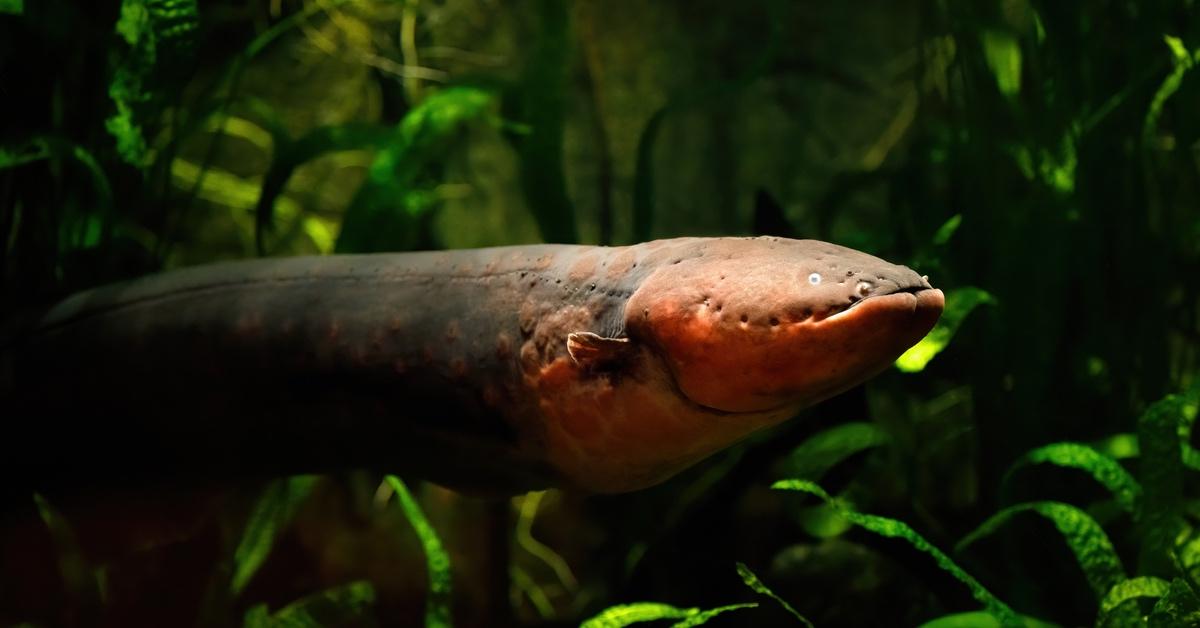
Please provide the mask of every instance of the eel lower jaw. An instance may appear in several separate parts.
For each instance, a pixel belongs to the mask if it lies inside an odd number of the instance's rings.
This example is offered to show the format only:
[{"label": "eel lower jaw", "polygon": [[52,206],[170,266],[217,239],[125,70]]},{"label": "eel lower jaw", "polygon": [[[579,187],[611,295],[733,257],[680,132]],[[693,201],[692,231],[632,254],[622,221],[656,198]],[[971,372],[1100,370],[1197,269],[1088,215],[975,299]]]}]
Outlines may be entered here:
[{"label": "eel lower jaw", "polygon": [[[906,309],[911,310],[915,313],[928,312],[935,316],[939,316],[944,306],[944,295],[940,289],[916,286],[882,294],[876,294],[851,302],[843,308],[833,313],[820,318],[815,322],[834,322],[845,317],[861,315],[860,309],[868,310],[878,308],[887,308],[901,310]],[[865,304],[870,304],[865,308],[861,308]]]}]

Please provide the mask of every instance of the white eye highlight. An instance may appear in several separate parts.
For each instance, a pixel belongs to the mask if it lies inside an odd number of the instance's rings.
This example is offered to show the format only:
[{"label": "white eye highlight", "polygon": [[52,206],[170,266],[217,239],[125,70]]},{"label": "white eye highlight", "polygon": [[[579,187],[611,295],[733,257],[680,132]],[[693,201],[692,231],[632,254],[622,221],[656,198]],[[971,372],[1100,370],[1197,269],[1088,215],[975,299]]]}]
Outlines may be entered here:
[{"label": "white eye highlight", "polygon": [[820,274],[814,272],[808,276],[808,282],[812,285],[817,285],[821,283],[822,278]]},{"label": "white eye highlight", "polygon": [[856,290],[857,296],[864,298],[870,294],[874,286],[870,282],[864,281],[860,281],[856,286]]}]

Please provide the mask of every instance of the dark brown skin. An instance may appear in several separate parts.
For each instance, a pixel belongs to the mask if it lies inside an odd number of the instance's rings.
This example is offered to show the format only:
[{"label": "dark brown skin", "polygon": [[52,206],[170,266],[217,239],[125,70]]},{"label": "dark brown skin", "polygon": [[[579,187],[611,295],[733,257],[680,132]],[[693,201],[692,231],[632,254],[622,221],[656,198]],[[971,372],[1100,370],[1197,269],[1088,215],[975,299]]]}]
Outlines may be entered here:
[{"label": "dark brown skin", "polygon": [[555,485],[605,493],[635,490],[660,482],[704,457],[874,375],[930,330],[943,309],[943,294],[911,270],[856,251],[823,242],[766,238],[681,238],[616,248],[546,245],[460,251],[259,260],[180,270],[75,295],[52,308],[4,357],[12,385],[0,393],[9,444],[1,454],[33,484],[51,477],[126,478],[177,474],[214,475],[277,474],[364,467],[419,476],[469,490],[509,493]]}]

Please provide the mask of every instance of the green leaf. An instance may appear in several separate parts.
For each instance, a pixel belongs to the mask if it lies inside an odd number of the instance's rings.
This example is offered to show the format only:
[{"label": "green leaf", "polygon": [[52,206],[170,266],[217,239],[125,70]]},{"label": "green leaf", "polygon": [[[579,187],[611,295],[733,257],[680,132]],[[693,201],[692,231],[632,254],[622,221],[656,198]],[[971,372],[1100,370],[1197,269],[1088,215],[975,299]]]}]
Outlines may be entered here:
[{"label": "green leaf", "polygon": [[1085,471],[1112,493],[1114,498],[1124,511],[1134,513],[1142,492],[1141,487],[1133,477],[1115,460],[1083,444],[1064,442],[1039,447],[1027,453],[1016,461],[1005,474],[1002,480],[1002,485],[1009,485],[1013,475],[1022,468],[1037,464],[1048,464]]},{"label": "green leaf", "polygon": [[1123,460],[1139,457],[1139,448],[1136,435],[1129,433],[1118,433],[1102,439],[1089,443],[1090,447],[1107,456],[1117,460]]},{"label": "green leaf", "polygon": [[[378,139],[390,140],[377,154],[369,168],[367,177],[348,207],[335,248],[337,252],[375,252],[409,248],[415,237],[415,220],[429,206],[425,203],[405,202],[408,196],[423,193],[418,184],[430,165],[440,158],[456,141],[466,124],[479,120],[494,121],[495,96],[491,91],[473,87],[459,86],[444,89],[429,96],[418,106],[408,112],[396,130]],[[362,140],[361,130],[353,134]],[[314,142],[327,141],[315,137]]]},{"label": "green leaf", "polygon": [[0,14],[15,14],[19,15],[23,13],[23,0],[0,0]]},{"label": "green leaf", "polygon": [[1153,627],[1200,626],[1200,600],[1190,585],[1183,578],[1175,578],[1170,582],[1168,590],[1155,605],[1150,615],[1148,624]]},{"label": "green leaf", "polygon": [[452,581],[450,559],[435,531],[423,514],[418,504],[401,479],[393,475],[387,475],[385,480],[395,492],[401,508],[417,535],[423,547],[426,557],[429,588],[426,607],[425,620],[425,628],[449,628],[452,624]]},{"label": "green leaf", "polygon": [[59,573],[66,591],[73,603],[86,613],[96,613],[100,607],[102,598],[101,583],[98,572],[89,566],[78,543],[74,530],[65,517],[40,494],[34,493],[33,498],[40,517],[47,528],[55,547]]},{"label": "green leaf", "polygon": [[369,582],[359,581],[329,589],[303,598],[286,606],[269,616],[266,605],[262,604],[249,608],[243,617],[243,628],[319,628],[349,625],[359,626],[370,620],[366,614],[375,601],[375,590]]},{"label": "green leaf", "polygon": [[812,622],[807,619],[765,585],[744,563],[736,563],[737,570],[743,581],[746,585],[756,592],[771,598],[779,604],[799,621],[810,628],[814,628]]},{"label": "green leaf", "polygon": [[993,30],[987,30],[982,33],[982,42],[986,63],[993,74],[1000,92],[1007,97],[1014,97],[1020,92],[1022,59],[1022,51],[1018,40],[1015,35],[1007,31]]},{"label": "green leaf", "polygon": [[1180,435],[1186,424],[1189,406],[1194,405],[1199,388],[1186,393],[1168,396],[1147,408],[1138,421],[1138,438],[1141,451],[1139,462],[1139,480],[1143,489],[1142,510],[1140,520],[1142,539],[1139,557],[1139,574],[1169,578],[1175,573],[1172,557],[1175,540],[1182,529],[1183,466]]},{"label": "green leaf", "polygon": [[1168,581],[1153,577],[1136,577],[1116,583],[1103,597],[1100,604],[1096,625],[1101,626],[1117,625],[1116,620],[1128,618],[1115,616],[1115,611],[1125,603],[1138,598],[1161,598],[1168,592],[1170,585]]},{"label": "green leaf", "polygon": [[129,164],[141,168],[148,168],[153,158],[146,140],[145,126],[158,123],[157,118],[173,94],[172,87],[181,83],[187,78],[180,70],[179,59],[192,56],[199,20],[196,0],[123,0],[114,30],[129,48],[109,83],[108,93],[117,111],[105,121],[105,128],[116,141],[118,153]]},{"label": "green leaf", "polygon": [[[985,611],[973,611],[946,615],[929,621],[919,626],[919,628],[1000,628],[1001,624],[995,617]],[[1026,628],[1058,628],[1057,624],[1048,623],[1028,616],[1020,615],[1020,625]]]},{"label": "green leaf", "polygon": [[975,579],[963,570],[946,555],[905,523],[884,517],[855,512],[831,496],[815,483],[803,480],[781,480],[772,485],[772,489],[798,491],[818,496],[838,510],[841,515],[856,525],[887,538],[900,538],[905,540],[917,549],[931,556],[939,567],[968,587],[974,598],[982,604],[986,610],[1005,626],[1021,626],[1020,618],[1007,605],[992,594]]},{"label": "green leaf", "polygon": [[703,624],[713,617],[722,613],[734,610],[758,607],[755,603],[734,604],[707,610],[696,608],[681,609],[670,605],[650,602],[639,602],[610,607],[581,623],[580,628],[619,628],[637,623],[670,619],[679,619],[684,620],[673,624],[672,628],[686,628]]},{"label": "green leaf", "polygon": [[994,515],[969,534],[958,545],[955,551],[960,551],[979,540],[992,534],[1015,516],[1028,512],[1036,513],[1050,520],[1063,536],[1098,599],[1106,595],[1113,586],[1126,579],[1126,572],[1109,539],[1098,523],[1082,510],[1065,503],[1045,501],[1020,504],[1006,508]]},{"label": "green leaf", "polygon": [[945,308],[943,314],[935,326],[926,337],[910,348],[896,360],[895,365],[901,372],[918,372],[924,369],[928,362],[946,347],[959,327],[967,316],[980,305],[997,303],[995,298],[987,292],[975,287],[968,286],[947,292]]},{"label": "green leaf", "polygon": [[962,220],[962,213],[954,215],[941,225],[935,233],[932,239],[933,244],[938,245],[944,245],[948,243],[961,224]]},{"label": "green leaf", "polygon": [[300,506],[310,493],[317,476],[305,475],[275,480],[265,488],[255,504],[234,554],[234,567],[230,585],[231,594],[237,595],[242,591],[267,558],[279,533],[286,528]]},{"label": "green leaf", "polygon": [[[264,235],[273,225],[277,200],[285,189],[289,180],[301,165],[327,154],[344,151],[370,149],[381,150],[400,142],[398,129],[367,123],[350,123],[342,125],[317,127],[294,141],[284,128],[268,125],[273,144],[272,161],[263,179],[255,207],[255,235],[256,247],[260,254],[264,253]],[[322,251],[332,250],[334,244],[324,242],[333,238],[319,231],[313,239]],[[305,223],[306,232],[311,228]]]},{"label": "green leaf", "polygon": [[852,422],[836,426],[812,435],[794,449],[785,460],[782,473],[785,477],[812,480],[819,480],[823,474],[840,462],[861,451],[887,443],[890,437],[874,423]]},{"label": "green leaf", "polygon": [[1153,97],[1146,113],[1143,124],[1143,145],[1152,147],[1158,128],[1158,123],[1167,100],[1171,98],[1178,90],[1181,85],[1185,73],[1200,62],[1200,49],[1190,55],[1180,39],[1169,36],[1164,36],[1166,43],[1172,54],[1172,59],[1174,66],[1171,73],[1166,77]]}]

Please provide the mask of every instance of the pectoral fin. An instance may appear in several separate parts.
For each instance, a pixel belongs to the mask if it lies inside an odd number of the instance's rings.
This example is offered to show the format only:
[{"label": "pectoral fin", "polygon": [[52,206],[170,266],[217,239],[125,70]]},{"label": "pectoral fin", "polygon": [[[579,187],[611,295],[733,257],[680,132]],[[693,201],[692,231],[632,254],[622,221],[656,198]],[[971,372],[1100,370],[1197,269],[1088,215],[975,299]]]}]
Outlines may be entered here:
[{"label": "pectoral fin", "polygon": [[596,367],[611,363],[622,359],[629,354],[632,346],[628,338],[613,338],[603,337],[591,332],[573,332],[568,335],[567,342],[567,350],[573,360],[582,367]]}]

